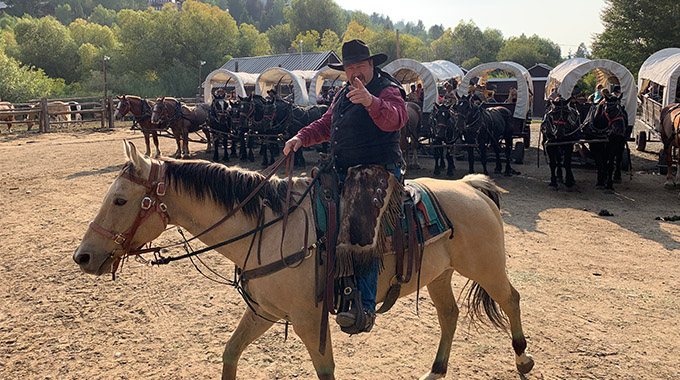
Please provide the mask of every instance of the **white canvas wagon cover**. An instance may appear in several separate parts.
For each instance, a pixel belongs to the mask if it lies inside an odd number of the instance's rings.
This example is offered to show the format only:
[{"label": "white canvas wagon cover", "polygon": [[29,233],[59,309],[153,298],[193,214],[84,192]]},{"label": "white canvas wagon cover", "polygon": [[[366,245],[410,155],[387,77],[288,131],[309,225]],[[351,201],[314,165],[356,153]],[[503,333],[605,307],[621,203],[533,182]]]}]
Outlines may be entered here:
[{"label": "white canvas wagon cover", "polygon": [[255,85],[257,77],[257,74],[246,73],[244,72],[234,72],[224,69],[218,69],[211,72],[206,78],[204,82],[204,101],[208,103],[212,102],[212,89],[215,84],[219,84],[223,85],[227,83],[235,86],[236,94],[242,97],[247,96],[245,89],[245,85]]},{"label": "white canvas wagon cover", "polygon": [[517,80],[517,102],[513,117],[524,120],[532,109],[533,103],[533,80],[527,69],[518,63],[510,61],[504,61],[502,62],[492,62],[481,64],[471,69],[464,77],[457,91],[460,96],[467,95],[472,78],[481,77],[481,83],[484,84],[489,73],[495,70],[502,70],[512,74]]},{"label": "white canvas wagon cover", "polygon": [[423,104],[423,112],[431,112],[433,108],[434,103],[437,99],[438,93],[437,85],[451,79],[462,78],[464,74],[460,67],[451,62],[444,60],[440,60],[422,63],[412,59],[406,58],[401,58],[391,62],[382,69],[403,84],[407,92],[409,91],[408,86],[417,82],[420,80],[424,89]]},{"label": "white canvas wagon cover", "polygon": [[665,87],[663,95],[662,104],[664,106],[674,103],[677,95],[677,86],[680,75],[680,48],[667,48],[659,51],[650,56],[642,65],[638,74],[638,88],[641,92],[648,87],[650,81]]},{"label": "white canvas wagon cover", "polygon": [[634,77],[626,67],[614,61],[605,59],[591,60],[584,58],[575,58],[566,61],[555,67],[549,74],[545,90],[546,98],[551,93],[553,88],[558,87],[558,93],[567,100],[570,97],[575,86],[580,79],[591,71],[595,73],[598,84],[620,84],[622,92],[622,102],[628,115],[629,125],[634,125],[637,106],[637,87],[634,81]]},{"label": "white canvas wagon cover", "polygon": [[309,88],[309,101],[310,105],[317,105],[316,97],[322,89],[324,81],[329,80],[335,83],[333,85],[340,85],[344,82],[347,81],[347,77],[344,71],[337,70],[333,69],[328,66],[326,66],[319,70],[318,70],[312,79]]},{"label": "white canvas wagon cover", "polygon": [[309,99],[307,89],[306,81],[312,80],[317,71],[304,71],[296,70],[292,71],[279,67],[274,67],[265,70],[257,78],[255,86],[255,93],[258,95],[266,94],[266,91],[273,88],[280,83],[293,85],[296,105],[305,106],[309,105]]}]

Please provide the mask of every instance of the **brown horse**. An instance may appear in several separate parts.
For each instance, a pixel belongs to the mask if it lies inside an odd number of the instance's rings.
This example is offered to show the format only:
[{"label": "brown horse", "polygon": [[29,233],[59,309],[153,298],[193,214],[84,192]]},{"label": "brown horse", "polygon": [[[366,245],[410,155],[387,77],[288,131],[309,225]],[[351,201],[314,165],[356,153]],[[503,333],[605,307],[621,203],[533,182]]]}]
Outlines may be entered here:
[{"label": "brown horse", "polygon": [[404,158],[407,164],[407,168],[419,169],[420,167],[418,160],[418,147],[419,131],[422,124],[422,112],[421,107],[416,103],[406,102],[408,117],[407,122],[401,130],[400,135],[400,146],[404,155]]},{"label": "brown horse", "polygon": [[151,123],[152,110],[155,104],[153,101],[130,95],[124,95],[118,96],[119,102],[114,115],[116,120],[120,120],[125,116],[129,114],[133,116],[135,121],[140,127],[145,138],[146,150],[145,156],[150,156],[150,137],[152,137],[156,148],[156,152],[155,157],[160,157],[161,155],[158,138],[158,131],[167,130],[167,125]]},{"label": "brown horse", "polygon": [[210,106],[209,104],[200,104],[193,107],[184,105],[177,99],[170,97],[161,97],[156,99],[156,103],[153,108],[152,113],[151,122],[155,124],[161,124],[169,126],[177,143],[177,150],[174,155],[175,158],[188,158],[190,154],[188,143],[189,139],[189,133],[204,130],[206,136],[208,147],[207,151],[211,151],[211,142],[210,133],[204,127],[208,117]]},{"label": "brown horse", "polygon": [[[315,236],[315,224],[306,222],[312,211],[310,196],[300,200],[300,207],[288,214],[285,238],[282,242],[282,211],[285,207],[288,181],[274,177],[268,180],[261,174],[205,161],[156,160],[142,156],[131,143],[126,141],[125,148],[128,161],[110,188],[100,209],[73,255],[74,260],[84,272],[97,275],[109,273],[130,250],[152,241],[163,232],[168,224],[181,226],[207,245],[211,246],[242,235],[264,225],[259,239],[246,238],[214,248],[245,271],[255,269],[266,274],[245,280],[242,290],[251,302],[224,350],[222,380],[236,379],[237,363],[244,349],[279,320],[289,321],[305,345],[320,379],[334,379],[334,364],[329,327],[323,331],[328,338],[320,351],[323,307],[315,302],[316,260],[313,248],[303,246],[303,235]],[[441,332],[438,351],[431,369],[421,379],[445,378],[459,311],[450,283],[455,271],[474,281],[470,302],[471,316],[485,313],[495,324],[504,326],[506,321],[498,307],[498,303],[509,320],[517,369],[522,373],[530,372],[535,362],[526,352],[526,343],[521,324],[519,294],[512,286],[506,274],[503,223],[499,209],[501,190],[485,175],[472,175],[456,181],[422,178],[414,181],[430,189],[446,214],[453,216],[453,237],[448,232],[425,243],[420,274],[402,286],[401,297],[414,292],[421,286],[426,286],[437,311]],[[378,278],[377,302],[383,301],[396,267],[395,254],[385,253],[384,268]],[[309,178],[293,178],[288,191],[303,193],[309,184]],[[250,254],[251,249],[261,253],[262,265],[258,265]],[[236,205],[246,198],[251,200],[236,212]],[[300,258],[291,266],[293,252]],[[276,266],[281,270],[268,270],[269,264]],[[228,212],[231,216],[219,224]],[[250,198],[261,184],[261,190]]]},{"label": "brown horse", "polygon": [[[8,133],[11,133],[12,121],[15,121],[15,116],[11,114],[7,115],[0,115],[0,121],[4,121],[8,122],[7,125],[8,129]],[[3,101],[1,102],[0,103],[0,112],[5,111],[10,111],[14,110],[14,107],[11,102]]]},{"label": "brown horse", "polygon": [[675,180],[674,181],[672,172],[673,160],[673,149],[680,149],[680,103],[675,103],[667,106],[662,109],[660,115],[661,126],[660,127],[661,138],[664,146],[665,159],[667,168],[666,180],[663,187],[670,189],[676,187],[680,187],[680,158],[678,161],[677,171]]}]

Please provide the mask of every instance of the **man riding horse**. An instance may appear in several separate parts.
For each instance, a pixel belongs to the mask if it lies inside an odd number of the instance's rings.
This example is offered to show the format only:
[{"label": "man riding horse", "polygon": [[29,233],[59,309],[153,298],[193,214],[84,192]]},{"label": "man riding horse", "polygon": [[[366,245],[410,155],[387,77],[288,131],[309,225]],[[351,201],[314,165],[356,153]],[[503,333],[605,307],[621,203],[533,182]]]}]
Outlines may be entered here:
[{"label": "man riding horse", "polygon": [[[308,125],[285,143],[284,154],[319,143],[330,141],[332,157],[335,169],[341,182],[346,178],[349,168],[359,165],[372,165],[381,166],[400,180],[402,176],[402,157],[399,144],[400,138],[400,130],[408,118],[405,103],[405,94],[400,83],[376,66],[386,62],[387,56],[383,53],[371,55],[368,47],[363,41],[355,39],[344,43],[342,49],[343,62],[339,64],[328,64],[331,68],[345,71],[349,81],[335,96],[331,105],[322,118]],[[367,332],[371,330],[375,317],[375,304],[379,259],[357,260],[355,255],[353,262],[357,285],[361,295],[361,305],[355,305],[348,311],[338,313],[336,321],[344,329],[350,328],[357,332]],[[369,262],[362,266],[358,261]]]}]

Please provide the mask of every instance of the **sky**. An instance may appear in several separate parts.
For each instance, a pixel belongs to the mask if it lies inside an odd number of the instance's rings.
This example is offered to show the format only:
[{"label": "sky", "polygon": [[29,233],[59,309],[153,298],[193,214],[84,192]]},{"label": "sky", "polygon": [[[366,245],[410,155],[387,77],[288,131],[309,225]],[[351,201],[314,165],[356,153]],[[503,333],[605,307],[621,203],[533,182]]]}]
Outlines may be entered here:
[{"label": "sky", "polygon": [[571,51],[574,52],[582,41],[589,49],[594,35],[603,31],[600,15],[605,6],[605,0],[570,0],[564,1],[536,0],[400,0],[334,0],[345,10],[359,10],[370,15],[374,12],[388,16],[395,23],[401,20],[416,23],[420,18],[428,29],[434,24],[442,24],[445,29],[449,27],[453,28],[462,20],[466,22],[471,20],[481,29],[491,28],[500,30],[505,38],[524,34],[528,36],[535,34],[540,37],[549,39],[560,46],[564,57]]}]

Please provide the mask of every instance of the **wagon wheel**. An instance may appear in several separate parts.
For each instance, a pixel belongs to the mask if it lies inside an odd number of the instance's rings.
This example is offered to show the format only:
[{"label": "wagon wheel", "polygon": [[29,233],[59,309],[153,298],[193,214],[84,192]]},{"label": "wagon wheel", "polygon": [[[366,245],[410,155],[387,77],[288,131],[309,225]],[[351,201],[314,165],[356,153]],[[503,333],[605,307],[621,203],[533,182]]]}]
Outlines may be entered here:
[{"label": "wagon wheel", "polygon": [[639,151],[645,151],[647,140],[647,135],[646,131],[640,131],[636,139],[636,149]]}]

